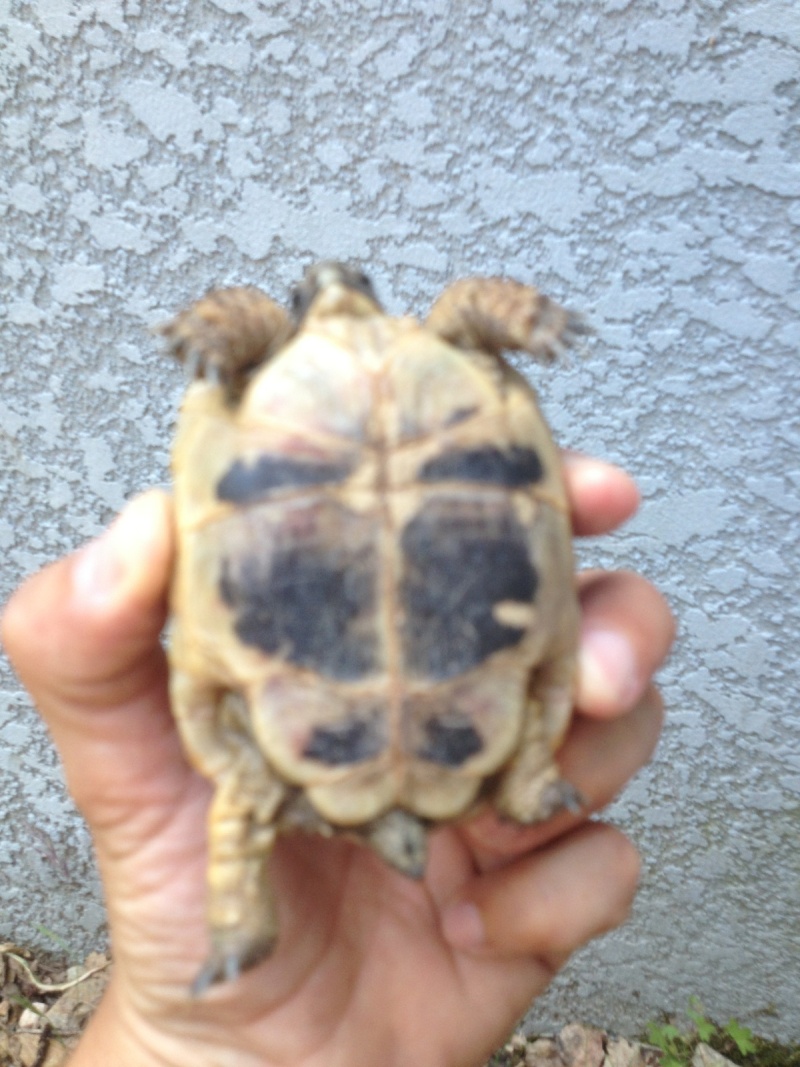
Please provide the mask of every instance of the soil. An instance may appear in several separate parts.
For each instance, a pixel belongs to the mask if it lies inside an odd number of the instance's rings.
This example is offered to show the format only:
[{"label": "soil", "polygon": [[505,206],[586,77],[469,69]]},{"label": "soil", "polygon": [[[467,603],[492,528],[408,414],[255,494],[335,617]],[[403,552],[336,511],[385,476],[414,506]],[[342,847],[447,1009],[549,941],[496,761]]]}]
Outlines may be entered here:
[{"label": "soil", "polygon": [[[100,1000],[111,973],[111,960],[103,953],[92,953],[80,966],[68,966],[62,961],[52,960],[10,943],[0,943],[0,1067],[64,1067],[88,1020]],[[573,1023],[551,1036],[515,1034],[491,1059],[487,1067],[684,1067],[730,1067],[734,1064],[744,1067],[800,1067],[800,1045],[789,1047],[754,1038],[755,1049],[743,1056],[722,1028],[705,1044],[686,1034],[667,1051],[641,1040],[625,1038],[595,1027]]]}]

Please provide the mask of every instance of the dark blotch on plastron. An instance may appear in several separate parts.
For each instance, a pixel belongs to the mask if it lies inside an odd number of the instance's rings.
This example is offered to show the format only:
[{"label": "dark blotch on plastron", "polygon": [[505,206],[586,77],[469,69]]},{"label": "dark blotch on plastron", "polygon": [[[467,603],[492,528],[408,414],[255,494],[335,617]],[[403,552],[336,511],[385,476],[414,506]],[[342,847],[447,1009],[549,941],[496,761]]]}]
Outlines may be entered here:
[{"label": "dark blotch on plastron", "polygon": [[480,448],[446,452],[428,461],[420,470],[420,479],[425,482],[433,482],[445,480],[454,480],[495,485],[512,488],[538,483],[543,475],[541,460],[534,449],[515,446],[508,450],[502,450],[492,445]]},{"label": "dark blotch on plastron", "polygon": [[347,765],[361,762],[376,756],[384,749],[384,738],[377,718],[373,716],[365,718],[352,717],[342,723],[315,727],[303,751],[303,758],[316,760],[331,766]]},{"label": "dark blotch on plastron", "polygon": [[289,662],[335,679],[353,680],[375,672],[377,655],[376,622],[377,557],[372,543],[360,544],[347,520],[337,529],[341,537],[329,546],[312,537],[293,544],[289,538],[264,557],[245,555],[240,559],[224,558],[219,585],[221,597],[235,615],[234,629],[242,642]]},{"label": "dark blotch on plastron", "polygon": [[448,713],[441,716],[428,719],[424,724],[425,742],[417,751],[417,755],[426,760],[449,767],[459,767],[483,749],[483,742],[479,733],[466,717]]},{"label": "dark blotch on plastron", "polygon": [[322,462],[281,455],[263,454],[250,466],[238,458],[217,483],[216,494],[219,500],[239,504],[246,504],[260,501],[276,490],[307,487],[342,482],[348,477],[352,469],[349,463]]},{"label": "dark blotch on plastron", "polygon": [[519,643],[526,630],[503,624],[494,617],[493,610],[499,602],[532,603],[539,583],[530,555],[524,531],[506,503],[491,507],[445,498],[435,498],[428,501],[405,529],[402,539],[405,568],[399,591],[404,612],[403,643],[406,666],[414,676],[438,680],[448,679],[478,666],[491,654]]}]

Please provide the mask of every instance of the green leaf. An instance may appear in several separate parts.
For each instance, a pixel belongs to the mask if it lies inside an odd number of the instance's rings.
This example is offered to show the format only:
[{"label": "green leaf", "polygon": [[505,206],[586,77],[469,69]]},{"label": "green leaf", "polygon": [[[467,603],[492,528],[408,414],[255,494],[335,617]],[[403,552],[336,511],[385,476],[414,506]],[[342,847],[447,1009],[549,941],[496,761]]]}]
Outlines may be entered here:
[{"label": "green leaf", "polygon": [[646,1028],[647,1039],[650,1044],[661,1050],[662,1053],[660,1067],[686,1067],[687,1060],[683,1053],[685,1042],[679,1030],[672,1024],[660,1024],[649,1023]]},{"label": "green leaf", "polygon": [[44,1018],[45,1012],[39,1008],[27,997],[21,994],[15,993],[11,993],[6,995],[7,1000],[30,1011],[40,1017]]},{"label": "green leaf", "polygon": [[689,1007],[687,1013],[693,1023],[700,1040],[706,1043],[718,1032],[718,1027],[705,1014],[702,1004],[697,997],[691,997],[689,1003]]},{"label": "green leaf", "polygon": [[703,1016],[696,1016],[693,1020],[698,1036],[703,1043],[708,1043],[713,1036],[718,1032],[717,1026],[707,1018]]},{"label": "green leaf", "polygon": [[673,1045],[681,1036],[680,1032],[677,1027],[671,1024],[661,1024],[663,1025],[650,1024],[648,1028],[648,1036],[653,1039],[653,1043],[665,1049]]},{"label": "green leaf", "polygon": [[71,954],[71,949],[66,940],[57,933],[42,924],[34,924],[34,928],[37,932],[51,940],[66,952]]},{"label": "green leaf", "polygon": [[732,1018],[725,1028],[725,1033],[732,1039],[741,1055],[748,1055],[756,1050],[753,1032]]}]

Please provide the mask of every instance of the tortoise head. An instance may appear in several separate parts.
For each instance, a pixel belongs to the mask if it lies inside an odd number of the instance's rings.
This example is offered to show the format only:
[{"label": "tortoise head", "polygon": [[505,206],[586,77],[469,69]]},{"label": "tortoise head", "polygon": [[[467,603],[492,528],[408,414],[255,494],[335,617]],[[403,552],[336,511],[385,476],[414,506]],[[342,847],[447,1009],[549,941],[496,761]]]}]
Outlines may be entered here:
[{"label": "tortoise head", "polygon": [[309,268],[300,283],[291,291],[291,314],[295,324],[300,324],[308,315],[321,316],[335,314],[346,314],[363,317],[377,313],[381,308],[370,280],[359,268],[335,261],[323,261]]}]

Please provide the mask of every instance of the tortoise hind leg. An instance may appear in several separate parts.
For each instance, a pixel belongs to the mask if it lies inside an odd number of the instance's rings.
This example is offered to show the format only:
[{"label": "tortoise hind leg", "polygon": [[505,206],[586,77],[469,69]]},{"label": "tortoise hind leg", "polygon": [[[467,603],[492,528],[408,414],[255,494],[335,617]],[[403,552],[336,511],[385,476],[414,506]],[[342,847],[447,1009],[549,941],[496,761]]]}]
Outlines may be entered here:
[{"label": "tortoise hind leg", "polygon": [[198,770],[214,782],[215,792],[209,815],[208,901],[207,916],[210,944],[209,956],[191,987],[194,995],[200,995],[214,982],[232,979],[271,953],[278,935],[275,907],[268,876],[269,860],[276,836],[275,817],[286,791],[264,760],[248,731],[247,709],[239,697],[179,670],[173,670],[171,681],[173,711],[187,751]]},{"label": "tortoise hind leg", "polygon": [[467,278],[454,283],[444,290],[431,309],[426,322],[427,327],[446,340],[462,348],[499,353],[504,350],[518,350],[527,352],[543,362],[551,362],[586,329],[580,317],[565,309],[535,288],[504,278]]},{"label": "tortoise hind leg", "polygon": [[167,339],[170,352],[188,368],[191,376],[209,379],[225,386],[229,399],[237,399],[254,370],[278,351],[292,335],[293,327],[287,313],[256,287],[232,287],[212,291],[157,330]]},{"label": "tortoise hind leg", "polygon": [[192,994],[199,997],[212,983],[233,979],[271,954],[277,940],[278,931],[274,900],[269,878],[269,861],[277,834],[270,815],[261,810],[247,782],[250,770],[239,763],[217,786],[209,817],[209,849],[207,918],[210,942],[209,956],[193,982]]},{"label": "tortoise hind leg", "polygon": [[554,750],[562,737],[570,718],[573,701],[576,657],[574,653],[565,653],[539,668],[533,681],[520,743],[516,754],[500,779],[495,792],[494,804],[500,814],[522,824],[529,824],[545,820],[563,810],[580,811],[586,802],[579,791],[560,776],[559,769],[553,757]]}]

